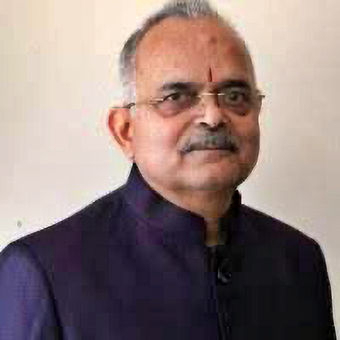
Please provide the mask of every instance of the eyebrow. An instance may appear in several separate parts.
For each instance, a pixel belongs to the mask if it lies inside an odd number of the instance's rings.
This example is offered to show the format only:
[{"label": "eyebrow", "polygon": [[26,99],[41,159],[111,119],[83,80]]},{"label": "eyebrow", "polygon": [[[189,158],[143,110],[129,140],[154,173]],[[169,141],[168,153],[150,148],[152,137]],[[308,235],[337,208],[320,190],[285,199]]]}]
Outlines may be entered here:
[{"label": "eyebrow", "polygon": [[251,90],[251,86],[248,81],[242,80],[226,80],[228,81],[224,81],[217,83],[216,90],[230,87],[235,87],[244,88],[248,90]]},{"label": "eyebrow", "polygon": [[[203,87],[204,85],[200,83],[190,82],[181,82],[175,81],[177,82],[167,82],[165,83],[159,88],[159,92],[176,91],[188,91],[197,90]],[[235,79],[233,80],[228,80],[220,82],[214,84],[215,92],[217,89],[217,91],[224,88],[233,87],[238,87],[245,88],[250,90],[251,86],[248,81],[243,80]]]},{"label": "eyebrow", "polygon": [[199,88],[202,86],[198,83],[192,82],[167,82],[162,85],[159,90],[161,91],[159,92],[164,92],[172,90],[177,91],[187,91]]}]

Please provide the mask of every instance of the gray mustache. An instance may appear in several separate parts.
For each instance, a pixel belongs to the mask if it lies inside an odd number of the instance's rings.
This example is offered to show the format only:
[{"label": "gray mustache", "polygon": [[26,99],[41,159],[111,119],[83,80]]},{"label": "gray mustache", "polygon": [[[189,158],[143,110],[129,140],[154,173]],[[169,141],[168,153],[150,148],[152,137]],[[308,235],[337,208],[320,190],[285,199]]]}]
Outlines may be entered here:
[{"label": "gray mustache", "polygon": [[239,147],[239,142],[237,137],[228,134],[224,131],[219,131],[221,132],[217,132],[201,135],[191,137],[186,143],[182,149],[182,153],[188,153],[192,151],[199,150],[215,150],[213,149],[227,150],[233,152],[238,151]]}]

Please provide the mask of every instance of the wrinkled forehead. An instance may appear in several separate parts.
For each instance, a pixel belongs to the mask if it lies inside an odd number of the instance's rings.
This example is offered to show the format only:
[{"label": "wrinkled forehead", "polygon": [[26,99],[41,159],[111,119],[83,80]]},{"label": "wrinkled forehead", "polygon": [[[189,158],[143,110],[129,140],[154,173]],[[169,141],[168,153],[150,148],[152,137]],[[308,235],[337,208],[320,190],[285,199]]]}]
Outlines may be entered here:
[{"label": "wrinkled forehead", "polygon": [[136,51],[136,85],[137,95],[153,93],[160,84],[173,81],[187,81],[201,83],[225,81],[229,79],[237,79],[246,81],[253,85],[255,81],[252,63],[242,40],[236,34],[234,30],[221,23],[217,20],[204,18],[194,19],[171,18],[165,20],[150,30],[141,42]]}]

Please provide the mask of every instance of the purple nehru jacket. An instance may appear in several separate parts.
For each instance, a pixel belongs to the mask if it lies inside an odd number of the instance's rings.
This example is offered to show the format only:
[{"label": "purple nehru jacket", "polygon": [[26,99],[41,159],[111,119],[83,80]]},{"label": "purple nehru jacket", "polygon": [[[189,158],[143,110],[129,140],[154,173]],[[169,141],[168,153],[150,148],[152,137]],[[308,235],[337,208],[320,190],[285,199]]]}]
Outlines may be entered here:
[{"label": "purple nehru jacket", "polygon": [[241,204],[240,196],[236,191],[230,211],[220,219],[220,245],[212,248],[204,246],[204,219],[170,203],[150,188],[134,165],[128,180],[124,186],[97,201],[64,221],[12,243],[0,255],[0,340],[173,340],[250,340],[335,340],[332,312],[331,293],[323,254],[316,242],[290,226]]}]

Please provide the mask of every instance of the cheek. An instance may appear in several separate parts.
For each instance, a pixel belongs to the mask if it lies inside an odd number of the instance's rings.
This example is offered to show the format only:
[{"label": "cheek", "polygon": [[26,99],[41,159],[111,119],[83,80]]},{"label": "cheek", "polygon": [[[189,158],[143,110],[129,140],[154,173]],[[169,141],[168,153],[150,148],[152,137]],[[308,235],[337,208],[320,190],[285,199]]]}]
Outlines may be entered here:
[{"label": "cheek", "polygon": [[246,142],[247,154],[248,158],[251,158],[250,162],[251,161],[253,162],[257,160],[259,152],[260,146],[260,137],[259,128],[258,126],[253,128],[246,137]]},{"label": "cheek", "polygon": [[134,143],[134,148],[136,157],[147,159],[147,161],[152,163],[157,162],[164,162],[164,166],[167,160],[176,149],[177,135],[177,130],[157,119],[144,119],[143,121],[139,121],[135,128]]},{"label": "cheek", "polygon": [[258,152],[260,140],[260,133],[258,121],[254,119],[251,120],[241,125],[239,125],[239,128],[237,132],[239,137],[241,138],[243,145],[243,152],[245,152],[248,154],[257,154]]}]

